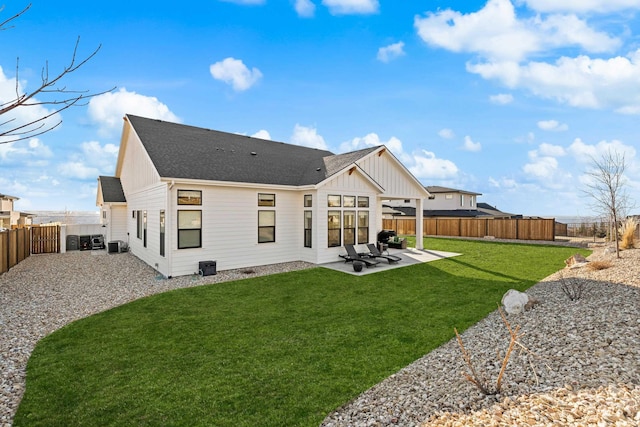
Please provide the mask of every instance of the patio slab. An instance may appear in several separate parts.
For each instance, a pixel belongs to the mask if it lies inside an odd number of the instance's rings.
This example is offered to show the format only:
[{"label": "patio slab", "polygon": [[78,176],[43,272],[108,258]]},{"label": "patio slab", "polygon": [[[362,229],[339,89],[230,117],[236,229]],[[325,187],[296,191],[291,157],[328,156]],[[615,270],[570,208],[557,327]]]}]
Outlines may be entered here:
[{"label": "patio slab", "polygon": [[460,255],[462,255],[458,253],[430,250],[427,249],[421,250],[413,248],[405,249],[390,249],[388,254],[398,256],[402,259],[396,263],[389,263],[383,258],[379,258],[380,263],[369,268],[365,267],[359,272],[355,272],[352,263],[341,260],[333,262],[320,265],[322,267],[354,275],[358,276],[380,272],[392,269],[400,268],[415,264],[434,261]]}]

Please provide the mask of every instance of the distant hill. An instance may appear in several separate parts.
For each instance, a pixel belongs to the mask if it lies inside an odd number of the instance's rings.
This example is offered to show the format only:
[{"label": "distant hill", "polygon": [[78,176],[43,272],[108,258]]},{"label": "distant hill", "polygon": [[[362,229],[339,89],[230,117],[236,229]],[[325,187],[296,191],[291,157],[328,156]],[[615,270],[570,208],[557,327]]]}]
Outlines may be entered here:
[{"label": "distant hill", "polygon": [[33,219],[33,224],[46,224],[50,223],[73,224],[100,224],[100,219],[99,212],[87,211],[30,211],[29,213],[36,215]]}]

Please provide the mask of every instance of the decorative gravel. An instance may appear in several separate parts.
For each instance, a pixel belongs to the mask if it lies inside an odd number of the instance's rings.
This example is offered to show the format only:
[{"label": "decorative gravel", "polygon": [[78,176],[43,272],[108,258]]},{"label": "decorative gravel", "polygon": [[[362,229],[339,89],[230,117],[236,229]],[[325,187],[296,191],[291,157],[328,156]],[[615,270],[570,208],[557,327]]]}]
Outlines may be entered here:
[{"label": "decorative gravel", "polygon": [[[523,314],[507,316],[511,326],[519,325],[523,335],[519,342],[527,349],[513,352],[504,376],[501,394],[486,396],[462,376],[467,369],[455,340],[450,341],[372,388],[327,417],[322,426],[518,426],[522,425],[603,426],[640,426],[640,250],[623,251],[621,260],[599,248],[588,259],[611,261],[612,268],[592,272],[588,267],[561,270],[526,291],[541,302]],[[130,254],[107,254],[103,251],[32,256],[0,277],[0,426],[9,427],[23,393],[27,359],[39,339],[72,321],[142,297],[172,289],[308,268],[315,265],[299,262],[219,272],[215,277],[188,276],[166,280],[156,274],[152,269]],[[494,312],[461,335],[477,369],[494,385],[510,338],[499,313]],[[584,294],[576,301],[570,301],[560,287],[562,277],[565,283],[577,279],[585,283]]]}]

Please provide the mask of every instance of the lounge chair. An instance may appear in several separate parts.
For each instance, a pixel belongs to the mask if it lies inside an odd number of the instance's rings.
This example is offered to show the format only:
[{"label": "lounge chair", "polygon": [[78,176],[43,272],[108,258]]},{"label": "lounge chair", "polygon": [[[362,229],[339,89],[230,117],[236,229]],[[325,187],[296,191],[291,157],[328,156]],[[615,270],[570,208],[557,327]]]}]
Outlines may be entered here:
[{"label": "lounge chair", "polygon": [[382,258],[386,259],[389,263],[389,264],[398,262],[403,258],[393,255],[385,255],[380,252],[378,248],[373,244],[367,244],[367,248],[368,248],[370,252],[370,256],[374,258]]},{"label": "lounge chair", "polygon": [[378,261],[373,258],[369,258],[359,255],[355,249],[354,245],[345,245],[344,247],[347,252],[347,255],[339,255],[347,262],[359,261],[363,263],[368,267],[374,266],[380,263],[380,261]]}]

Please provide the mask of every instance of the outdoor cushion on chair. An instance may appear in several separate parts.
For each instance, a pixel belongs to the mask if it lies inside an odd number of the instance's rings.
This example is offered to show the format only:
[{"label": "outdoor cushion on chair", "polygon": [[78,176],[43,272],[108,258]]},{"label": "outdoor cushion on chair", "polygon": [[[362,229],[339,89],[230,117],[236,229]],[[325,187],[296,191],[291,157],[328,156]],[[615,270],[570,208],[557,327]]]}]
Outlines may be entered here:
[{"label": "outdoor cushion on chair", "polygon": [[403,258],[393,255],[385,255],[381,253],[377,247],[373,244],[370,243],[366,245],[370,252],[370,256],[376,258],[383,258],[387,260],[390,264],[395,263],[401,260]]}]

